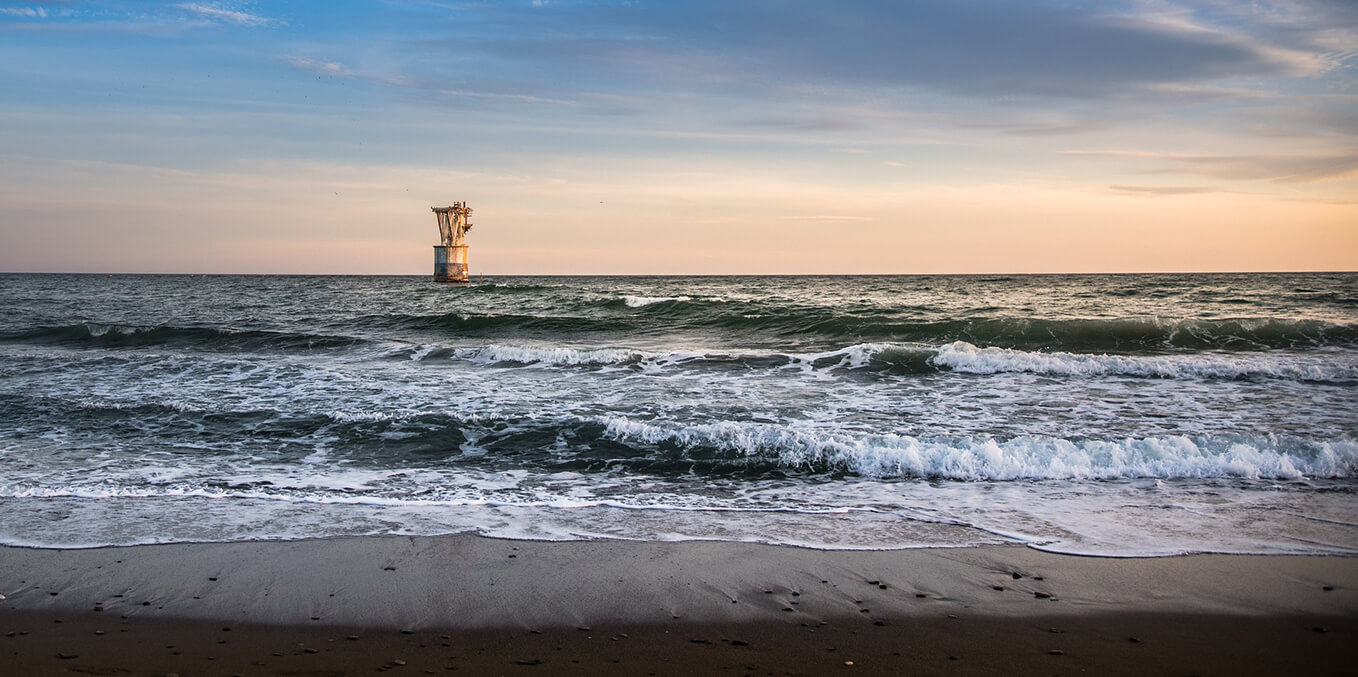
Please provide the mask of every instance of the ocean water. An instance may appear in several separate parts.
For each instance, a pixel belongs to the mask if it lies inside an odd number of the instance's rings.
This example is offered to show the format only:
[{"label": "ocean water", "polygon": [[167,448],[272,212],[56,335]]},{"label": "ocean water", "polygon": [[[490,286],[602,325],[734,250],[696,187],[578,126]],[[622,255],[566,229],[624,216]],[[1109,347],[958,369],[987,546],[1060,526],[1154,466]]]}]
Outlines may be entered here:
[{"label": "ocean water", "polygon": [[727,539],[828,548],[962,547],[1011,542],[1059,552],[1119,556],[1210,552],[1358,554],[1358,274],[779,277],[499,277],[468,285],[440,285],[422,277],[0,275],[0,543],[60,547],[169,542],[471,532],[521,538]]}]

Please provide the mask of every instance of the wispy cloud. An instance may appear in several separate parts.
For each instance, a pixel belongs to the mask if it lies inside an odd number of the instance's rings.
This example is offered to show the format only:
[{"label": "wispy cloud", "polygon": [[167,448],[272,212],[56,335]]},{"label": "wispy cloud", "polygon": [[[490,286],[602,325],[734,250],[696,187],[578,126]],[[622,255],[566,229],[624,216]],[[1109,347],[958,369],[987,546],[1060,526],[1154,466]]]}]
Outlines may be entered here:
[{"label": "wispy cloud", "polygon": [[1153,171],[1155,173],[1182,173],[1234,180],[1263,180],[1282,183],[1299,183],[1344,177],[1358,174],[1358,152],[1335,155],[1233,155],[1209,156],[1182,156],[1169,158],[1177,166]]},{"label": "wispy cloud", "polygon": [[1125,185],[1111,185],[1111,189],[1122,192],[1144,194],[1161,196],[1166,195],[1181,195],[1219,192],[1218,188],[1211,186],[1147,186]]},{"label": "wispy cloud", "polygon": [[422,79],[401,75],[389,75],[362,73],[341,62],[323,60],[297,55],[288,55],[281,60],[296,69],[321,75],[353,79],[378,84],[431,93],[447,99],[464,99],[493,100],[542,105],[573,106],[580,105],[575,101],[517,92],[481,90],[461,87],[449,87],[447,82]]},{"label": "wispy cloud", "polygon": [[1250,181],[1268,181],[1280,183],[1302,183],[1341,178],[1358,175],[1358,151],[1334,154],[1261,154],[1215,155],[1179,154],[1129,150],[1070,150],[1060,152],[1061,155],[1080,157],[1110,157],[1158,161],[1162,166],[1141,171],[1151,174],[1187,174],[1227,180]]},{"label": "wispy cloud", "polygon": [[779,220],[790,221],[831,222],[867,222],[876,220],[872,217],[845,215],[807,215],[805,216],[779,216]]},{"label": "wispy cloud", "polygon": [[446,89],[438,91],[442,95],[452,97],[462,97],[509,100],[525,103],[557,105],[576,105],[576,102],[567,100],[521,94],[463,90]]},{"label": "wispy cloud", "polygon": [[[695,0],[679,6],[637,6],[626,12],[609,12],[586,6],[552,7],[553,16],[572,31],[541,31],[480,42],[478,46],[505,57],[535,60],[550,56],[555,67],[578,71],[585,64],[624,63],[646,68],[678,63],[703,64],[702,68],[654,70],[659,85],[692,87],[722,83],[721,75],[742,88],[753,84],[749,78],[729,78],[734,71],[758,72],[758,84],[767,90],[864,85],[919,87],[960,94],[1087,98],[1126,97],[1130,90],[1181,98],[1195,93],[1195,87],[1229,79],[1316,73],[1326,68],[1313,53],[1293,45],[1261,43],[1256,37],[1228,26],[1211,25],[1188,14],[1170,22],[1143,11],[1122,13],[1055,4],[1028,2],[988,3],[933,0],[846,0],[830,6],[808,0],[754,0],[734,4],[718,0]],[[808,40],[808,26],[815,26],[814,39]],[[1220,90],[1202,90],[1218,97]]]},{"label": "wispy cloud", "polygon": [[258,26],[272,23],[271,19],[241,11],[225,8],[216,4],[192,3],[181,3],[174,6],[208,20],[220,23],[231,23],[249,26]]},{"label": "wispy cloud", "polygon": [[20,17],[37,18],[45,18],[47,15],[47,9],[40,7],[22,7],[20,8],[0,8],[0,15]]},{"label": "wispy cloud", "polygon": [[739,127],[767,128],[785,130],[825,132],[854,130],[863,128],[863,124],[853,120],[828,117],[780,117],[770,116],[757,118],[738,120],[734,124]]},{"label": "wispy cloud", "polygon": [[1058,151],[1058,154],[1067,156],[1078,157],[1115,157],[1138,158],[1159,158],[1174,157],[1166,154],[1149,151],[1112,149],[1108,150],[1070,150]]},{"label": "wispy cloud", "polygon": [[284,57],[283,61],[289,65],[300,70],[314,72],[319,74],[339,76],[352,76],[352,71],[342,63],[330,61],[322,61],[293,55]]}]

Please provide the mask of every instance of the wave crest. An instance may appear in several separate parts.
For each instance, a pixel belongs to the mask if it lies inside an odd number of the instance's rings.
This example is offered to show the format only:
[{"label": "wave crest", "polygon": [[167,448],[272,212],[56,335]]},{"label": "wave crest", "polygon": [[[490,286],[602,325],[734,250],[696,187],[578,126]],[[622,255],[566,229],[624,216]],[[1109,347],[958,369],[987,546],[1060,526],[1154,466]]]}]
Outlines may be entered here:
[{"label": "wave crest", "polygon": [[1358,441],[1310,441],[1290,438],[1213,436],[1194,438],[1175,436],[1103,441],[1028,436],[1002,440],[986,437],[934,441],[905,435],[832,433],[751,422],[725,422],[695,425],[658,424],[613,417],[605,422],[606,436],[619,441],[696,448],[711,448],[743,456],[775,459],[779,465],[799,469],[839,471],[884,478],[920,477],[972,481],[1160,478],[1243,478],[1302,479],[1310,477],[1347,478],[1358,472]]},{"label": "wave crest", "polygon": [[1270,378],[1307,381],[1338,382],[1358,381],[1358,365],[1347,355],[1338,360],[1314,355],[1277,355],[1250,353],[1132,356],[1060,352],[1042,353],[995,347],[980,348],[969,343],[958,341],[939,348],[929,361],[933,365],[964,373],[985,374],[1024,372],[1041,374],[1085,377],[1115,375],[1178,379],[1213,379]]},{"label": "wave crest", "polygon": [[451,359],[496,366],[610,368],[645,370],[727,368],[733,366],[750,369],[787,369],[819,374],[878,373],[897,376],[947,371],[979,375],[1023,373],[1082,378],[1117,376],[1193,380],[1222,379],[1270,379],[1334,383],[1358,382],[1358,356],[1345,352],[1286,353],[1275,351],[1264,353],[1221,352],[1159,355],[1118,355],[1028,351],[996,347],[981,347],[957,340],[940,348],[921,344],[860,343],[833,350],[810,353],[783,352],[695,351],[652,352],[626,348],[584,348],[499,344],[480,347],[448,348],[428,345],[403,347],[386,355],[417,360]]},{"label": "wave crest", "polygon": [[631,308],[638,308],[665,302],[682,302],[691,301],[693,297],[687,296],[672,296],[658,297],[636,296],[624,296],[623,299],[625,305]]}]

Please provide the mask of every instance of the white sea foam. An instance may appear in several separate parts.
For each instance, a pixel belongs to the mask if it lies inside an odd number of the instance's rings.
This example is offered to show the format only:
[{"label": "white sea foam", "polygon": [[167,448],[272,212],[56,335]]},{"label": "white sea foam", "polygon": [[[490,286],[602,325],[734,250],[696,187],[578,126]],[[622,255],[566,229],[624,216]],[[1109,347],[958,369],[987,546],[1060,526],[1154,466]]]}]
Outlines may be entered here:
[{"label": "white sea foam", "polygon": [[984,437],[934,441],[896,434],[854,434],[749,422],[726,422],[694,425],[648,423],[614,416],[605,420],[607,435],[621,441],[635,440],[651,444],[670,443],[686,447],[710,447],[745,455],[775,457],[782,464],[796,468],[832,467],[871,477],[931,477],[976,481],[1143,478],[1259,478],[1300,479],[1308,477],[1348,478],[1358,475],[1358,441],[1296,442],[1265,437],[1249,438],[1168,436],[1118,440],[1069,440],[1032,435],[1004,440]]},{"label": "white sea foam", "polygon": [[92,337],[100,337],[111,333],[125,335],[132,335],[152,331],[155,327],[144,326],[110,325],[90,322],[82,324]]},{"label": "white sea foam", "polygon": [[806,354],[791,354],[786,356],[790,362],[789,366],[808,370],[813,369],[859,369],[867,366],[880,355],[894,348],[894,344],[874,343],[851,345],[837,350]]},{"label": "white sea foam", "polygon": [[703,364],[694,360],[725,362],[745,361],[816,374],[894,365],[911,370],[928,367],[978,375],[1022,373],[1091,378],[1106,376],[1123,376],[1189,380],[1259,378],[1299,381],[1347,383],[1358,381],[1358,360],[1352,352],[1315,352],[1302,354],[1277,351],[1228,353],[1224,352],[1138,356],[1027,351],[995,347],[979,347],[961,340],[940,347],[907,343],[861,343],[826,351],[805,353],[770,351],[688,351],[654,352],[623,348],[582,348],[503,344],[458,348],[438,348],[429,344],[385,354],[408,356],[415,361],[450,358],[485,364],[510,364],[561,367],[614,367],[633,366],[645,369],[681,368]]},{"label": "white sea foam", "polygon": [[369,422],[394,421],[409,418],[411,414],[381,411],[349,411],[337,410],[327,413],[328,417],[340,423]]},{"label": "white sea foam", "polygon": [[651,354],[635,350],[610,348],[590,349],[504,345],[491,345],[479,348],[458,349],[455,354],[462,359],[485,364],[505,363],[540,364],[563,366],[598,365],[609,365],[634,362],[653,356]]},{"label": "white sea foam", "polygon": [[995,347],[981,348],[966,342],[958,341],[939,348],[930,361],[934,365],[965,373],[986,374],[1017,372],[1071,376],[1094,376],[1117,375],[1185,379],[1225,379],[1258,377],[1315,381],[1358,381],[1358,365],[1348,353],[1333,356],[1312,354],[1303,355],[1268,353],[1199,353],[1183,355],[1131,356],[1060,352],[1042,353]]},{"label": "white sea foam", "polygon": [[40,547],[87,547],[144,543],[297,539],[374,534],[429,535],[466,532],[509,538],[562,541],[597,537],[668,541],[706,539],[757,542],[831,549],[882,549],[1018,543],[1056,552],[1109,556],[1154,556],[1198,552],[1356,554],[1352,520],[1326,518],[1351,513],[1349,494],[1280,486],[1273,490],[1253,490],[1196,482],[1097,481],[1062,483],[1056,492],[1040,483],[907,482],[900,483],[859,480],[816,485],[748,484],[744,503],[592,498],[589,493],[516,499],[488,494],[432,497],[377,497],[317,492],[270,493],[258,490],[157,487],[131,491],[50,488],[21,495],[0,488],[0,505],[11,518],[0,527],[0,543]]},{"label": "white sea foam", "polygon": [[630,295],[622,297],[626,305],[633,308],[638,308],[659,303],[673,301],[689,301],[693,298],[689,296],[665,296],[661,297],[633,296]]}]

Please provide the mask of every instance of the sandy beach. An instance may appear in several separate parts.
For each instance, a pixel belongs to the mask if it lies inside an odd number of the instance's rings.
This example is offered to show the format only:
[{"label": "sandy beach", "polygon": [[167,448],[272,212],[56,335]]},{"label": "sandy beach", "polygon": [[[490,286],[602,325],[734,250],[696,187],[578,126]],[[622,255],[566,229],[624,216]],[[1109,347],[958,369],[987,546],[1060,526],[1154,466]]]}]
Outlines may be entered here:
[{"label": "sandy beach", "polygon": [[872,551],[829,551],[728,542],[516,541],[462,535],[424,538],[374,537],[307,541],[161,545],[75,550],[0,548],[0,654],[16,674],[342,675],[397,670],[410,675],[458,671],[474,674],[821,674],[848,669],[861,674],[1352,674],[1358,655],[1358,560],[1340,557],[1204,555],[1142,559],[1071,557],[1020,547]]}]

